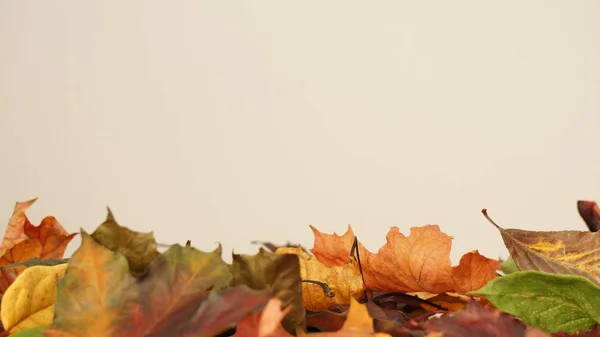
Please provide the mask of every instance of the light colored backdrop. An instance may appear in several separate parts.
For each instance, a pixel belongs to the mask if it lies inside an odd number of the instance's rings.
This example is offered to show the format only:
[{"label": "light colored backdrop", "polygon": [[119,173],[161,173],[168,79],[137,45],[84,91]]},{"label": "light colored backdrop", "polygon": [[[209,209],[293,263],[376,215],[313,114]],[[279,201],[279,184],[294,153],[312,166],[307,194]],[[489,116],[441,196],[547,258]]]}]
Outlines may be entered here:
[{"label": "light colored backdrop", "polygon": [[122,224],[139,231],[153,230],[161,243],[192,241],[200,249],[213,250],[217,241],[223,242],[225,259],[234,251],[252,253],[257,248],[248,242],[257,238],[282,243],[288,240],[312,246],[310,223],[327,232],[344,232],[348,223],[372,251],[384,243],[389,226],[398,225],[406,234],[410,227],[434,222],[454,238],[453,260],[473,248],[493,257],[507,254],[499,234],[479,213],[484,206],[502,226],[538,230],[586,229],[576,212],[577,199],[600,199],[599,127],[600,123],[600,3],[596,1],[511,1],[500,3],[474,1],[396,2],[306,1],[301,4],[281,1],[98,2],[21,0],[0,2],[0,216],[8,220],[15,201],[40,197],[28,214],[36,225],[44,215],[55,215],[70,231],[93,230],[103,219],[108,204]]}]

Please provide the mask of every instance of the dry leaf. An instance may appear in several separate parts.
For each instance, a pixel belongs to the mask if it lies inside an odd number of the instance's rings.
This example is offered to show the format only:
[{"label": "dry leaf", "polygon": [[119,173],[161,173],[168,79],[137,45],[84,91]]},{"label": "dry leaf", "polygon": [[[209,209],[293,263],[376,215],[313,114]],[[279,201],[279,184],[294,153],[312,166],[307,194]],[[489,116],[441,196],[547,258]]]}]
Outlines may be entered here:
[{"label": "dry leaf", "polygon": [[328,309],[337,304],[349,304],[352,299],[360,299],[364,294],[362,279],[358,268],[356,264],[352,263],[342,266],[332,267],[330,268],[324,265],[311,256],[307,254],[299,247],[282,247],[277,249],[276,254],[294,254],[298,256],[300,263],[301,280],[324,283],[333,291],[334,297],[328,297],[320,285],[310,282],[302,282],[302,291],[304,307],[310,311],[319,311]]},{"label": "dry leaf", "polygon": [[130,266],[131,272],[135,275],[142,275],[151,262],[159,256],[158,247],[152,232],[146,233],[132,231],[128,227],[119,226],[109,208],[107,218],[91,235],[96,241],[112,251],[122,253],[126,258]]},{"label": "dry leaf", "polygon": [[235,337],[292,337],[292,335],[285,331],[280,323],[289,311],[289,307],[283,310],[281,309],[282,303],[278,298],[272,298],[265,307],[262,312],[250,314],[241,320],[237,325]]},{"label": "dry leaf", "polygon": [[341,329],[335,332],[324,332],[311,334],[316,337],[355,337],[362,336],[387,337],[391,337],[388,333],[375,333],[373,326],[373,319],[369,314],[366,306],[357,302],[356,300],[352,298],[345,322]]},{"label": "dry leaf", "polygon": [[232,262],[230,270],[233,276],[232,286],[244,284],[255,290],[262,290],[269,289],[273,295],[281,300],[283,306],[288,308],[289,312],[282,323],[283,327],[290,333],[295,333],[297,328],[306,329],[306,325],[305,310],[303,305],[302,286],[302,282],[299,259],[297,255],[293,254],[276,254],[260,248],[258,254],[254,255],[243,255],[233,254]]},{"label": "dry leaf", "polygon": [[600,231],[600,209],[595,201],[583,201],[579,200],[577,204],[578,211],[580,215],[585,222],[590,231],[595,232]]},{"label": "dry leaf", "polygon": [[486,217],[500,232],[505,244],[517,266],[521,271],[532,270],[537,270],[550,273],[568,275],[580,275],[600,286],[600,271],[598,267],[600,260],[600,232],[580,231],[567,230],[550,232],[546,231],[529,231],[517,229],[504,229],[499,226],[489,217],[485,209],[481,211]]},{"label": "dry leaf", "polygon": [[498,276],[497,272],[500,268],[500,264],[497,260],[486,258],[476,250],[462,256],[458,266],[452,268],[452,276],[454,292],[465,294],[466,292],[477,290],[482,287],[490,281]]},{"label": "dry leaf", "polygon": [[15,281],[7,290],[2,299],[1,308],[2,324],[7,331],[13,333],[39,326],[50,324],[54,317],[54,303],[56,299],[56,288],[58,280],[63,277],[67,268],[67,263],[54,266],[35,266],[27,268]]},{"label": "dry leaf", "polygon": [[24,202],[17,202],[14,208],[13,213],[6,228],[2,243],[0,247],[0,256],[3,256],[6,252],[17,244],[21,242],[29,239],[24,232],[25,223],[28,221],[25,212],[37,199],[37,198]]}]

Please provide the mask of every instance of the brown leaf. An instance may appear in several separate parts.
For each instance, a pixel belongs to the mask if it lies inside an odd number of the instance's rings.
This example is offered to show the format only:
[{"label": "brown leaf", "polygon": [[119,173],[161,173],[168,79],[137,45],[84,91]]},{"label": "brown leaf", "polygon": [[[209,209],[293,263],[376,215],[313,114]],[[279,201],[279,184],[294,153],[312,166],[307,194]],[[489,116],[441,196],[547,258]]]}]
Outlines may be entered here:
[{"label": "brown leaf", "polygon": [[446,314],[439,318],[434,318],[423,324],[427,332],[443,332],[443,337],[459,337],[468,336],[491,337],[516,337],[525,336],[525,325],[513,317],[507,314],[481,306],[476,301],[472,300],[467,304],[464,310],[451,314]]},{"label": "brown leaf", "polygon": [[290,333],[295,333],[297,328],[306,330],[305,310],[303,304],[302,287],[302,283],[299,258],[296,254],[278,254],[272,253],[260,248],[258,254],[254,255],[243,255],[233,254],[231,269],[233,277],[232,285],[237,285],[244,284],[255,290],[261,290],[270,289],[273,295],[281,300],[283,306],[288,308],[289,314],[284,318],[282,323],[285,329]]},{"label": "brown leaf", "polygon": [[590,231],[595,232],[599,231],[600,227],[600,209],[595,201],[585,201],[579,200],[577,203],[578,212],[585,222]]},{"label": "brown leaf", "polygon": [[571,334],[564,332],[558,332],[551,335],[553,337],[600,337],[600,328],[593,328],[591,329],[586,331],[582,331]]},{"label": "brown leaf", "polygon": [[536,270],[550,273],[568,275],[580,275],[600,286],[600,271],[597,267],[600,260],[600,232],[580,231],[569,230],[552,232],[536,231],[529,231],[517,229],[504,229],[499,226],[489,217],[485,209],[481,212],[500,232],[506,246],[519,269],[523,271],[530,270]]},{"label": "brown leaf", "polygon": [[157,244],[154,237],[153,232],[144,233],[132,231],[128,228],[119,225],[116,221],[109,208],[107,218],[91,235],[96,241],[105,247],[115,252],[118,252],[124,255],[129,263],[132,273],[136,275],[142,275],[151,262],[155,260],[160,254],[157,248]]},{"label": "brown leaf", "polygon": [[365,305],[359,303],[355,300],[351,299],[350,307],[346,316],[346,319],[341,329],[334,332],[324,332],[311,334],[312,336],[319,337],[357,337],[361,336],[392,337],[386,333],[379,333],[375,332],[373,324],[373,319],[369,314]]}]

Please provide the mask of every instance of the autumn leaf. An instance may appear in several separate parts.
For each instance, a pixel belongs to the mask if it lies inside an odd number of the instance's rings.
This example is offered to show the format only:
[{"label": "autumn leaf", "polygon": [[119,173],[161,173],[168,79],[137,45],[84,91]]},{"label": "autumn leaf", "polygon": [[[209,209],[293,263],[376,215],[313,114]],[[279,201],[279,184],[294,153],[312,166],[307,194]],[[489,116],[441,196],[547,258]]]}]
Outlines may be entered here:
[{"label": "autumn leaf", "polygon": [[600,286],[600,271],[598,267],[600,260],[600,232],[580,231],[567,230],[550,232],[536,231],[529,231],[517,229],[504,229],[498,225],[487,215],[485,208],[482,213],[500,232],[504,242],[517,267],[522,271],[535,270],[564,275],[581,275]]},{"label": "autumn leaf", "polygon": [[116,221],[110,209],[109,208],[106,220],[92,233],[92,237],[98,242],[110,250],[121,253],[125,256],[134,275],[142,275],[148,266],[159,254],[157,244],[154,237],[153,232],[143,233],[133,231],[128,228],[119,225]]},{"label": "autumn leaf", "polygon": [[297,254],[278,254],[272,253],[260,248],[258,254],[254,255],[243,255],[233,254],[231,269],[233,276],[232,285],[236,285],[245,284],[251,288],[257,290],[271,289],[273,295],[281,299],[283,307],[287,307],[289,312],[283,321],[284,328],[290,333],[295,334],[297,327],[306,331],[305,309],[303,305],[302,288],[302,281],[300,269],[300,262]]},{"label": "autumn leaf", "polygon": [[328,332],[336,331],[342,328],[347,316],[347,311],[341,312],[336,312],[329,310],[323,310],[325,311],[313,312],[309,312],[307,315],[307,325],[310,327],[315,328],[323,332]]},{"label": "autumn leaf", "polygon": [[350,307],[346,316],[346,319],[341,329],[334,332],[324,332],[311,334],[316,337],[346,337],[363,336],[386,337],[391,337],[388,333],[376,333],[373,326],[373,319],[369,314],[367,308],[364,304],[359,303],[353,298],[351,298]]},{"label": "autumn leaf", "polygon": [[516,319],[493,309],[486,308],[480,305],[476,301],[471,300],[464,309],[458,312],[450,314],[446,314],[439,318],[434,318],[428,321],[424,324],[425,330],[429,332],[442,332],[441,336],[448,337],[481,336],[479,337],[516,337],[525,336],[525,331],[526,327]]},{"label": "autumn leaf", "polygon": [[[38,199],[33,199],[26,202],[17,202],[12,216],[7,227],[2,245],[0,249],[0,267],[5,267],[36,258],[45,259],[57,259],[62,258],[68,244],[77,233],[69,234],[55,218],[51,216],[45,217],[37,227],[31,224],[26,215],[26,210]],[[27,265],[14,268],[14,270],[2,270],[0,278],[0,293],[3,293],[17,276],[24,271]]]},{"label": "autumn leaf", "polygon": [[[465,308],[472,298],[468,296],[457,293],[449,292],[438,294],[430,294],[430,296],[422,297],[421,293],[418,297],[425,298],[430,302],[440,306],[450,312],[460,311]],[[423,304],[421,305],[430,311],[434,311],[437,309],[427,304]]]},{"label": "autumn leaf", "polygon": [[580,276],[571,276],[551,274],[538,271],[521,271],[490,281],[487,285],[471,294],[484,296],[495,306],[502,311],[512,314],[522,319],[528,324],[550,333],[559,331],[572,332],[587,329],[595,323],[600,323],[600,307],[596,301],[600,296],[600,288],[588,280]]},{"label": "autumn leaf", "polygon": [[[38,227],[34,226],[25,218],[24,231],[28,239],[17,244],[5,253],[0,260],[0,267],[35,258],[46,259],[55,259],[62,258],[68,244],[77,233],[69,234],[54,217],[49,216],[43,219],[41,223]],[[17,267],[17,274],[23,271],[26,267]]]},{"label": "autumn leaf", "polygon": [[115,328],[115,322],[122,318],[120,311],[128,301],[133,301],[136,295],[134,286],[135,279],[130,273],[126,258],[121,254],[115,253],[105,248],[98,243],[85,231],[81,230],[82,241],[80,247],[75,251],[70,260],[64,277],[58,285],[55,307],[55,319],[51,327],[78,336],[107,336],[112,335]]},{"label": "autumn leaf", "polygon": [[293,336],[282,328],[281,321],[289,311],[289,307],[282,310],[282,301],[277,298],[272,298],[261,312],[251,314],[242,319],[237,325],[235,337],[291,337]]},{"label": "autumn leaf", "polygon": [[[44,325],[36,327],[25,330],[20,331],[13,334],[10,334],[10,337],[44,337],[44,333],[42,331],[49,328],[47,327],[49,326]],[[60,336],[63,337],[69,337],[69,336],[65,334],[66,335]]]},{"label": "autumn leaf", "polygon": [[578,212],[584,221],[591,232],[596,232],[600,230],[600,209],[595,201],[585,201],[579,200],[577,203]]},{"label": "autumn leaf", "polygon": [[25,223],[28,222],[27,218],[25,214],[26,210],[38,199],[36,198],[25,202],[17,202],[12,215],[7,226],[2,242],[0,246],[0,256],[3,256],[8,250],[12,248],[17,244],[21,242],[29,239],[24,231]]},{"label": "autumn leaf", "polygon": [[43,258],[43,259],[35,257],[30,259],[14,263],[0,267],[4,270],[15,269],[19,267],[43,266],[53,266],[61,264],[68,263],[69,259],[67,258]]},{"label": "autumn leaf", "polygon": [[498,276],[497,272],[500,268],[500,263],[496,260],[487,258],[483,256],[476,250],[462,256],[458,266],[452,268],[453,291],[459,293],[466,293],[470,291],[479,289],[490,281]]},{"label": "autumn leaf", "polygon": [[50,267],[48,266],[36,266],[26,269],[7,290],[2,299],[1,306],[1,311],[2,323],[4,329],[12,333],[42,325],[50,324],[54,316],[54,302],[56,298],[56,286],[59,279],[63,277],[68,264],[63,264]]},{"label": "autumn leaf", "polygon": [[172,246],[152,262],[143,278],[137,278],[131,275],[128,262],[123,254],[108,249],[82,230],[82,243],[79,249],[73,254],[64,277],[58,286],[58,293],[55,305],[55,319],[50,327],[42,331],[45,336],[73,336],[84,337],[105,336],[126,337],[154,335],[183,336],[214,335],[236,323],[248,314],[262,310],[270,298],[270,293],[254,291],[244,285],[223,289],[229,285],[231,277],[228,267],[221,257],[221,247],[209,254],[199,251],[192,247]]},{"label": "autumn leaf", "polygon": [[329,235],[321,232],[311,225],[310,228],[313,232],[314,236],[314,246],[310,251],[314,254],[318,261],[328,267],[340,266],[345,265],[351,262],[351,249],[354,243],[355,237],[351,226],[349,224],[346,233],[340,236],[336,233]]},{"label": "autumn leaf", "polygon": [[[368,289],[383,291],[399,291],[410,292],[425,291],[433,293],[439,293],[452,290],[453,285],[451,264],[449,255],[452,237],[442,233],[437,225],[427,225],[422,227],[411,228],[411,234],[407,237],[400,233],[398,227],[392,227],[386,236],[387,242],[376,254],[371,253],[359,243],[358,250],[361,259],[365,282]],[[346,234],[339,236],[332,236],[321,233],[314,229],[316,246],[311,250],[317,259],[325,261],[331,265],[339,264],[349,260],[351,244],[348,245],[350,238],[354,239],[350,225]]]},{"label": "autumn leaf", "polygon": [[577,332],[573,333],[559,332],[552,334],[552,337],[600,337],[600,328],[593,328],[591,329]]},{"label": "autumn leaf", "polygon": [[[349,304],[352,299],[359,299],[364,296],[364,289],[362,280],[359,269],[354,263],[330,268],[324,265],[311,256],[307,254],[299,247],[282,247],[276,250],[276,254],[292,254],[297,255],[300,265],[300,273],[303,281],[302,288],[303,303],[306,310],[313,311],[319,311],[328,309],[337,304]],[[327,286],[325,289],[323,285]]]}]

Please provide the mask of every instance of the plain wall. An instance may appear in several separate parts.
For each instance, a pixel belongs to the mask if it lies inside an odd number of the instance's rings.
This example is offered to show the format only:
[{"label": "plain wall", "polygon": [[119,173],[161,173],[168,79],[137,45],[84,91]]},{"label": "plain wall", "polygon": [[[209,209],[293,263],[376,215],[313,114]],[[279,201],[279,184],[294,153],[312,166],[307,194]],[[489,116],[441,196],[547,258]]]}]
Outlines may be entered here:
[{"label": "plain wall", "polygon": [[[92,230],[103,221],[109,205],[120,223],[140,232],[153,230],[160,243],[183,243],[188,239],[201,250],[213,250],[220,241],[227,261],[232,253],[254,253],[250,240],[291,241],[313,247],[309,223],[325,232],[343,233],[350,223],[361,241],[372,250],[380,248],[391,225],[407,234],[412,226],[437,224],[453,238],[452,260],[475,248],[489,257],[507,256],[501,237],[479,212],[483,207],[503,227],[536,230],[586,229],[576,210],[577,199],[600,200],[599,122],[600,118],[600,1],[381,1],[377,2],[327,1],[65,1],[4,0],[0,2],[0,218],[9,219],[15,202],[40,197],[27,214],[36,226],[45,215],[54,215],[69,231]],[[80,244],[78,238],[70,245],[69,254]]]}]

